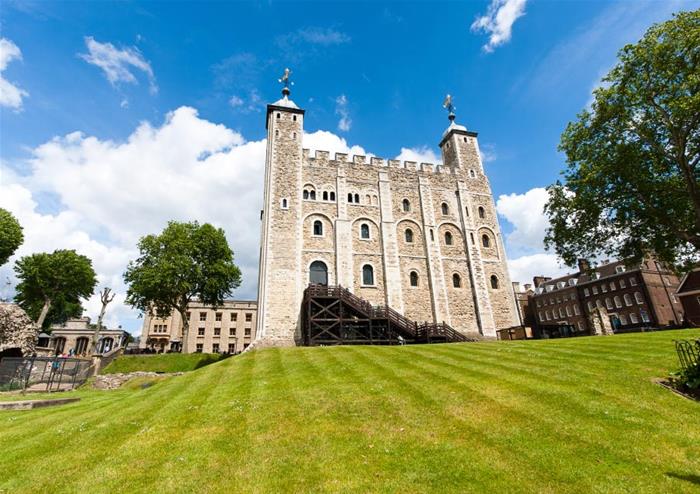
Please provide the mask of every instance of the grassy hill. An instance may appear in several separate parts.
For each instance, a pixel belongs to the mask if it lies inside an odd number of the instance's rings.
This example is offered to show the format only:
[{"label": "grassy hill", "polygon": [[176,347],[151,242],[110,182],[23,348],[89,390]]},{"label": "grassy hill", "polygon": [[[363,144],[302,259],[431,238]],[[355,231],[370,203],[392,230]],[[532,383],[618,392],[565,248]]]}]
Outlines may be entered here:
[{"label": "grassy hill", "polygon": [[673,339],[700,337],[700,330],[542,341],[481,343],[401,347],[354,347],[273,349],[244,354],[146,388],[111,391],[77,391],[83,401],[63,407],[23,412],[0,412],[0,492],[512,492],[650,492],[698,492],[700,488],[700,404],[683,398],[651,382],[677,366]]},{"label": "grassy hill", "polygon": [[117,358],[106,367],[102,372],[103,374],[126,373],[138,371],[167,372],[184,372],[194,370],[216,362],[223,357],[219,354],[208,354],[200,353],[186,354],[173,353],[169,354],[135,355],[123,355]]}]

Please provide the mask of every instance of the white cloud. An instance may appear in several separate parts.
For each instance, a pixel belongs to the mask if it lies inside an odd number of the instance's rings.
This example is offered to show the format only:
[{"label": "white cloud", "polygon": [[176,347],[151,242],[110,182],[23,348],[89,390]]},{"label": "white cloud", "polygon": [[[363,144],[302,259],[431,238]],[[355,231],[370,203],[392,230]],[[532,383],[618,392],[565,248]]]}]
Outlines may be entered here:
[{"label": "white cloud", "polygon": [[404,148],[402,147],[399,155],[395,157],[396,160],[405,161],[413,161],[419,163],[424,163],[441,164],[442,160],[429,146],[422,146],[421,147],[409,148]]},{"label": "white cloud", "polygon": [[351,40],[350,36],[345,33],[329,28],[310,27],[308,28],[299,29],[295,34],[302,40],[309,43],[327,46],[330,45],[344,44],[350,42]]},{"label": "white cloud", "polygon": [[497,155],[494,144],[480,144],[479,149],[481,159],[483,163],[487,163],[495,161],[497,159]]},{"label": "white cloud", "polygon": [[[161,232],[168,220],[209,222],[224,229],[235,254],[235,260],[243,272],[243,284],[233,295],[238,298],[256,298],[260,226],[259,214],[262,204],[266,140],[246,141],[239,133],[201,118],[193,108],[181,107],[167,115],[164,122],[158,126],[142,122],[125,141],[103,140],[77,132],[53,139],[31,150],[31,156],[22,167],[29,170],[29,175],[20,177],[4,166],[0,190],[0,206],[13,212],[24,227],[25,243],[10,262],[0,268],[0,280],[13,279],[12,265],[17,258],[33,252],[50,251],[59,248],[71,248],[91,258],[99,278],[99,287],[110,286],[118,294],[108,309],[107,320],[112,326],[120,322],[136,335],[141,325],[136,312],[123,304],[126,288],[121,278],[128,261],[137,257],[137,240],[145,234]],[[304,135],[304,147],[348,153],[368,155],[362,147],[348,145],[345,140],[329,132],[319,131]],[[96,319],[100,306],[98,296],[94,295],[85,305],[87,314]],[[41,203],[49,196],[59,211],[47,213]]]},{"label": "white cloud", "polygon": [[255,89],[248,90],[248,95],[244,97],[233,95],[229,100],[229,105],[234,109],[242,113],[260,112],[263,107],[261,98],[258,91]]},{"label": "white cloud", "polygon": [[229,105],[235,108],[243,105],[244,104],[244,100],[238,96],[234,95],[229,99]]},{"label": "white cloud", "polygon": [[30,95],[25,91],[4,78],[2,74],[12,60],[22,60],[21,50],[12,41],[5,38],[0,38],[0,106],[5,106],[16,110],[20,110],[22,106],[22,98]]},{"label": "white cloud", "polygon": [[490,35],[488,43],[483,46],[484,51],[491,52],[497,47],[507,42],[511,39],[512,27],[516,20],[520,17],[525,14],[525,7],[527,0],[492,0],[485,15],[476,18],[471,27],[472,32],[484,32]]},{"label": "white cloud", "polygon": [[534,188],[523,194],[500,195],[497,201],[496,206],[498,213],[514,226],[514,230],[505,237],[512,252],[527,252],[544,249],[543,242],[545,231],[549,224],[548,220],[544,214],[543,209],[548,197],[546,189],[542,188]]},{"label": "white cloud", "polygon": [[508,260],[509,273],[512,281],[518,281],[522,283],[531,283],[534,276],[542,275],[554,278],[560,276],[564,275],[571,271],[561,264],[556,255],[547,253],[537,253],[539,254],[528,255],[513,259]]},{"label": "white cloud", "polygon": [[335,113],[341,117],[338,123],[338,129],[341,131],[346,132],[351,129],[352,121],[349,114],[348,105],[348,101],[347,97],[343,94],[342,94],[336,98],[335,102],[336,104]]},{"label": "white cloud", "polygon": [[128,47],[121,49],[117,49],[112,43],[101,43],[97,41],[90,36],[84,38],[89,54],[80,54],[80,57],[89,63],[101,68],[109,81],[113,86],[120,82],[136,84],[139,82],[132,71],[134,69],[144,72],[148,78],[150,90],[154,95],[158,90],[153,71],[151,66],[136,47]]}]

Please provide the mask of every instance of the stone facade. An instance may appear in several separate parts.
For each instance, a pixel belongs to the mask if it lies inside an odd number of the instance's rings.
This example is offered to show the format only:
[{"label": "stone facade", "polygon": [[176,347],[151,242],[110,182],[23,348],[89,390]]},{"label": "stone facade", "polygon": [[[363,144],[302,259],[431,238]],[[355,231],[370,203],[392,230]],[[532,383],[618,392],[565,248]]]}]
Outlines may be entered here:
[{"label": "stone facade", "polygon": [[34,353],[37,341],[38,332],[33,322],[22,308],[18,305],[10,303],[0,303],[0,357],[4,354],[13,355],[17,352],[23,356],[30,355]]},{"label": "stone facade", "polygon": [[481,162],[476,134],[452,122],[443,135],[440,145],[443,165],[399,161],[318,151],[314,153],[302,148],[304,113],[286,96],[267,108],[267,146],[258,297],[260,308],[257,345],[292,345],[300,336],[300,308],[304,290],[311,280],[312,264],[324,271],[326,284],[343,286],[375,305],[388,305],[416,321],[445,322],[461,332],[495,337],[497,329],[518,325],[518,318],[492,193]]},{"label": "stone facade", "polygon": [[255,338],[257,315],[257,302],[251,301],[228,300],[217,308],[197,302],[190,303],[188,307],[189,321],[189,331],[186,343],[182,349],[182,320],[179,313],[175,312],[165,319],[145,314],[139,346],[142,349],[150,349],[157,352],[177,351],[181,350],[185,353],[201,352],[206,353],[237,353],[246,349]]},{"label": "stone facade", "polygon": [[[68,319],[65,323],[52,325],[49,345],[52,354],[64,355],[87,356],[93,354],[92,343],[95,328],[91,326],[89,316],[80,318]],[[103,327],[98,334],[97,348],[95,353],[100,354],[108,353],[118,348],[122,348],[127,344],[129,336],[125,330],[119,329],[109,329]]]}]

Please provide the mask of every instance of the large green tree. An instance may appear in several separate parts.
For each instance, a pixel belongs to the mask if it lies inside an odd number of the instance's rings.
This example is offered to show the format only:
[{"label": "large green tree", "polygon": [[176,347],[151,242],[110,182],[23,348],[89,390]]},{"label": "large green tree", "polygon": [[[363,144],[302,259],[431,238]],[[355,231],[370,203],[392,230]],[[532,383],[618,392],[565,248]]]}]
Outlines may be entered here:
[{"label": "large green tree", "polygon": [[222,305],[224,300],[241,283],[241,272],[234,262],[234,255],[226,240],[224,231],[206,223],[201,225],[197,222],[183,223],[171,221],[160,235],[149,235],[141,238],[138,245],[140,253],[138,259],[130,262],[124,276],[125,282],[129,285],[126,300],[128,304],[146,313],[160,317],[168,317],[174,310],[179,313],[183,321],[182,350],[187,351],[186,345],[189,328],[187,309],[190,302],[195,299],[213,306]]},{"label": "large green tree", "polygon": [[61,322],[68,317],[79,316],[82,312],[81,299],[86,299],[92,295],[97,281],[95,272],[90,259],[71,250],[56,250],[52,253],[38,253],[23,257],[17,261],[14,268],[19,282],[17,286],[15,300],[35,320],[38,327],[44,327],[52,323]]},{"label": "large green tree", "polygon": [[578,257],[592,257],[603,254],[637,261],[650,252],[669,264],[682,267],[698,261],[700,249],[700,11],[678,13],[669,21],[652,26],[638,43],[625,46],[619,53],[619,63],[604,77],[602,87],[595,90],[591,108],[583,110],[576,121],[569,124],[561,137],[560,150],[566,154],[567,168],[563,173],[564,180],[549,186],[549,200],[544,209],[551,223],[545,241],[568,264],[573,265]]},{"label": "large green tree", "polygon": [[21,225],[10,212],[0,207],[0,265],[4,265],[22,243],[24,239]]}]

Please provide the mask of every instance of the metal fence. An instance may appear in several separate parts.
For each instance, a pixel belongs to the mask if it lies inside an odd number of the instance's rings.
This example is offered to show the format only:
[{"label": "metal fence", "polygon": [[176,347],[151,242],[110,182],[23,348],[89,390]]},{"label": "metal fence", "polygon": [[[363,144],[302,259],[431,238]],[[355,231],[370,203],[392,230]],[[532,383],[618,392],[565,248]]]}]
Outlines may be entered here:
[{"label": "metal fence", "polygon": [[0,360],[0,390],[58,391],[70,390],[84,383],[91,374],[92,361],[87,359],[52,357],[37,357],[24,358],[18,357],[5,357]]},{"label": "metal fence", "polygon": [[700,339],[694,341],[684,340],[676,341],[675,344],[677,353],[681,367],[685,371],[686,371],[694,367],[700,366]]}]

